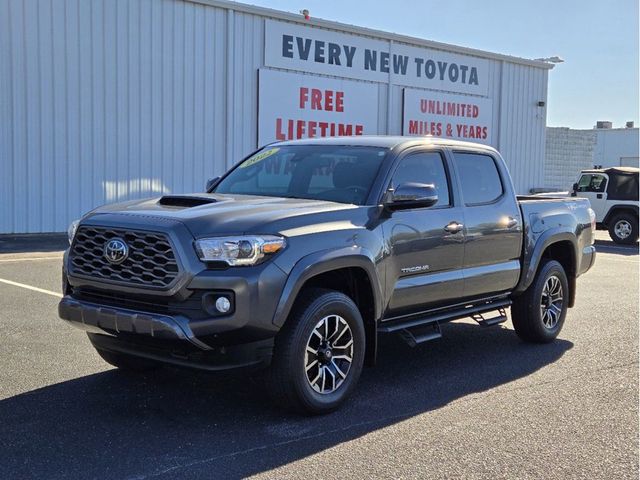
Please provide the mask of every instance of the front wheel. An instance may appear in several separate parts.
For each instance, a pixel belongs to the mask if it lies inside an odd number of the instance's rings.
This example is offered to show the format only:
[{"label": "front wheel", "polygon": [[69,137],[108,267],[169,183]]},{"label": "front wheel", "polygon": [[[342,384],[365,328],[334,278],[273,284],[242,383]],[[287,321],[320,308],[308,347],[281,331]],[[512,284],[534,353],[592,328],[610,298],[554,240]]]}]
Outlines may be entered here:
[{"label": "front wheel", "polygon": [[563,266],[555,260],[548,260],[541,264],[533,282],[522,295],[514,299],[511,309],[512,322],[516,333],[522,340],[535,343],[547,343],[553,341],[559,334],[563,326],[567,312],[569,296],[568,281]]},{"label": "front wheel", "polygon": [[624,244],[634,244],[638,239],[638,220],[632,215],[627,213],[623,213],[616,216],[609,225],[609,233],[611,238],[615,243]]},{"label": "front wheel", "polygon": [[365,335],[362,317],[355,303],[347,296],[339,292],[323,289],[309,289],[298,299],[292,313],[276,338],[273,358],[267,381],[271,394],[277,404],[293,410],[313,414],[327,413],[334,410],[348,397],[355,387],[362,371],[365,351]]}]

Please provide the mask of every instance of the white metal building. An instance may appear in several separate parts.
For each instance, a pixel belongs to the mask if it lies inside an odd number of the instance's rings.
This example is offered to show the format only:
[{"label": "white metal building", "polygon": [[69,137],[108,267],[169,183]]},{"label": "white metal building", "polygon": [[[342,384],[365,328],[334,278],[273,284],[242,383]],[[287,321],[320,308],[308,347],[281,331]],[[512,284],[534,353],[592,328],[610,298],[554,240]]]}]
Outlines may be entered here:
[{"label": "white metal building", "polygon": [[[544,190],[569,190],[571,186],[576,180],[581,170],[599,166],[604,168],[620,166],[627,167],[639,167],[640,136],[638,127],[634,128],[631,121],[630,126],[623,128],[615,128],[571,129],[564,127],[547,127],[546,142],[544,184]],[[610,122],[598,122],[598,124],[610,125]]]},{"label": "white metal building", "polygon": [[280,138],[327,134],[426,134],[481,141],[499,147],[509,166],[518,192],[543,185],[548,64],[316,19],[305,21],[302,16],[219,0],[0,0],[0,233],[51,232],[65,230],[69,222],[99,204],[171,192],[201,191],[207,178],[221,173],[261,144]]},{"label": "white metal building", "polygon": [[602,165],[604,168],[618,166],[639,168],[639,162],[640,138],[639,129],[632,126],[625,128],[596,129],[596,147],[594,153],[593,161],[594,165]]}]

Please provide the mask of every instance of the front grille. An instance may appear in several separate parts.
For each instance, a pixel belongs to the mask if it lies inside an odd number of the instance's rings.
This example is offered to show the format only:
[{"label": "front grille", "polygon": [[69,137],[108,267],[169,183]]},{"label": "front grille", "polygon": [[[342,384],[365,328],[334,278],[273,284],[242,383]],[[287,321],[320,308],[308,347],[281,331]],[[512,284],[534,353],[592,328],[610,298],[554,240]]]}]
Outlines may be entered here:
[{"label": "front grille", "polygon": [[[177,277],[179,270],[175,256],[170,243],[166,235],[162,233],[117,229],[87,226],[80,226],[76,234],[70,254],[71,272],[74,274],[121,283],[150,287],[163,288],[168,287]],[[110,263],[105,257],[105,243],[115,238],[121,238],[127,245],[129,250],[127,258],[120,264]]]},{"label": "front grille", "polygon": [[203,291],[196,290],[186,299],[179,299],[171,297],[167,298],[159,296],[151,296],[128,294],[124,292],[94,289],[87,287],[73,287],[71,293],[72,297],[78,300],[105,306],[109,306],[144,312],[166,315],[183,315],[193,319],[202,319],[210,316],[202,309],[202,303]]}]

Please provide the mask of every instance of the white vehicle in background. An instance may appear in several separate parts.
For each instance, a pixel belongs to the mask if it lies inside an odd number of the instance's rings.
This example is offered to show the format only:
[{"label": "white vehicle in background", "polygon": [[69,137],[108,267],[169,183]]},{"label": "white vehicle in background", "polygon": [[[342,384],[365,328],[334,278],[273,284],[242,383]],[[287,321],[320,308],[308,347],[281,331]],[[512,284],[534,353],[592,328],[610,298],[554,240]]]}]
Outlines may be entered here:
[{"label": "white vehicle in background", "polygon": [[638,178],[640,169],[628,167],[611,167],[613,168],[583,170],[577,183],[573,185],[572,196],[577,196],[589,199],[596,216],[597,228],[602,229],[607,229],[613,241],[622,244],[633,244],[638,240],[639,224],[638,211],[639,213]]}]

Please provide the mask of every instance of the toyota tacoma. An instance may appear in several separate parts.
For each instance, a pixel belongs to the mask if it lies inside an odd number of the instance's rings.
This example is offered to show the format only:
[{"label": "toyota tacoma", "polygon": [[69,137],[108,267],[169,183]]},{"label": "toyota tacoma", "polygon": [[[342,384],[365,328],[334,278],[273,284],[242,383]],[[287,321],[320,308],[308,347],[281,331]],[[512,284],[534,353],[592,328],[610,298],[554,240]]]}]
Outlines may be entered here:
[{"label": "toyota tacoma", "polygon": [[97,208],[69,227],[70,246],[63,260],[63,297],[59,304],[59,316],[86,333],[101,358],[121,369],[146,370],[166,364],[212,371],[265,368],[271,394],[281,406],[312,414],[333,411],[353,392],[364,366],[375,363],[379,335],[398,334],[412,346],[441,337],[441,324],[468,316],[484,327],[504,323],[509,306],[515,332],[524,342],[552,342],[558,335],[576,295],[576,279],[593,265],[595,217],[587,199],[516,196],[505,162],[493,147],[426,137],[385,137],[381,136],[297,140],[271,144],[248,156],[220,178],[212,179],[202,194],[170,195]]}]

